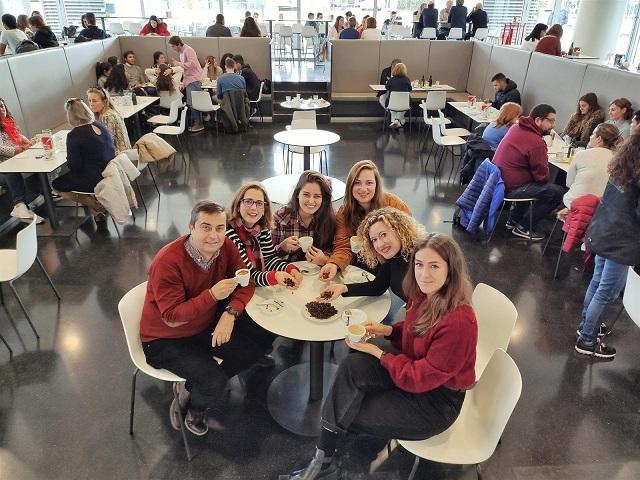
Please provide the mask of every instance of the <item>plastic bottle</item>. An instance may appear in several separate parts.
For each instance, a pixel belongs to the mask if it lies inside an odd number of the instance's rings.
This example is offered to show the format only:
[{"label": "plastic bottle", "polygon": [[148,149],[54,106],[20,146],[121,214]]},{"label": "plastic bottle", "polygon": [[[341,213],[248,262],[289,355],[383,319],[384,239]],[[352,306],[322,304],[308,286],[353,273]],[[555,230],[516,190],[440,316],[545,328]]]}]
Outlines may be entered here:
[{"label": "plastic bottle", "polygon": [[424,87],[425,85],[425,79],[424,74],[421,79],[421,87]]}]

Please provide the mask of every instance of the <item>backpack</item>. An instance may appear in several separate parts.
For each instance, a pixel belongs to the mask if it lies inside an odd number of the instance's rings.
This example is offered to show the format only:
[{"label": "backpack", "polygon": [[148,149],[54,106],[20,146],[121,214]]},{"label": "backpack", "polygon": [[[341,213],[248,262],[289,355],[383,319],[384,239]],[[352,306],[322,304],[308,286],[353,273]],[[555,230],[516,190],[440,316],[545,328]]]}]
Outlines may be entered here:
[{"label": "backpack", "polygon": [[33,41],[29,39],[26,39],[22,41],[16,46],[14,54],[20,54],[37,50],[39,49],[39,46]]}]

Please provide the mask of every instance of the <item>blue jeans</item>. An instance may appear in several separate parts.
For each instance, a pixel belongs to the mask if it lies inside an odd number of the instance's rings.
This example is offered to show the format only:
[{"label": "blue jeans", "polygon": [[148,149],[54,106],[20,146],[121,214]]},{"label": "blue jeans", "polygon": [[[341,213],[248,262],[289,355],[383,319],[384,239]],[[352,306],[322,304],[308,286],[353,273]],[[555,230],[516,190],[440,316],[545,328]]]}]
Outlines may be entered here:
[{"label": "blue jeans", "polygon": [[197,91],[202,91],[202,84],[199,80],[194,82],[192,82],[186,86],[186,90],[187,102],[190,108],[190,113],[192,124],[202,123],[202,116],[201,112],[193,109],[191,96],[192,92]]},{"label": "blue jeans", "polygon": [[594,272],[585,296],[581,322],[579,328],[580,335],[583,340],[590,342],[596,340],[598,331],[607,308],[619,295],[625,285],[629,267],[604,258],[600,256],[596,255]]},{"label": "blue jeans", "polygon": [[24,179],[21,174],[15,173],[9,173],[5,174],[0,174],[0,183],[7,188],[12,198],[13,205],[26,202],[26,188],[25,184]]}]

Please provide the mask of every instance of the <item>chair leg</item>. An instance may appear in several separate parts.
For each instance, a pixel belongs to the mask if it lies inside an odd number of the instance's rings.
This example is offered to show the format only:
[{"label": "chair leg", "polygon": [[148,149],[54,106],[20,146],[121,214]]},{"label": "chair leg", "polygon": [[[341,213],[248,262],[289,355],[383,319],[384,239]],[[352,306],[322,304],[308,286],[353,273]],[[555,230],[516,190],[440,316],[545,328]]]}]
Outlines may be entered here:
[{"label": "chair leg", "polygon": [[495,221],[494,227],[491,231],[488,238],[487,243],[488,244],[491,240],[496,229],[498,225],[500,217],[504,209],[505,203],[506,202],[502,202],[501,208],[496,219],[496,223]]},{"label": "chair leg", "polygon": [[[186,432],[182,410],[178,407],[178,411],[180,426],[181,433],[188,461],[191,461],[192,457],[190,448],[187,437]],[[174,398],[178,403],[177,393],[174,392]]]},{"label": "chair leg", "polygon": [[12,282],[12,281],[8,282],[8,283],[12,292],[13,293],[21,308],[29,324],[35,335],[39,341],[40,337],[31,320],[27,312],[25,307],[20,298],[15,287]]},{"label": "chair leg", "polygon": [[41,270],[45,276],[53,291],[58,300],[58,304],[60,302],[61,298],[61,296],[54,285],[49,275],[45,269],[41,261],[37,255],[36,257],[36,261]]},{"label": "chair leg", "polygon": [[136,368],[133,373],[132,378],[131,396],[130,407],[130,411],[129,434],[133,435],[134,416],[135,400],[137,374],[140,369]]},{"label": "chair leg", "polygon": [[2,335],[0,335],[0,341],[2,341],[9,352],[10,356],[10,361],[12,361],[13,357],[13,351]]},{"label": "chair leg", "polygon": [[557,277],[558,272],[561,258],[563,252],[562,247],[566,238],[567,235],[566,231],[563,236],[563,238],[558,255],[554,272],[554,274],[553,278],[556,279]]},{"label": "chair leg", "polygon": [[530,202],[529,215],[529,239],[531,242],[532,238],[532,228],[533,208],[533,201]]},{"label": "chair leg", "polygon": [[553,226],[552,231],[551,231],[543,249],[542,254],[544,256],[548,247],[550,243],[556,228],[558,224],[559,220],[557,217],[556,219]]},{"label": "chair leg", "polygon": [[148,213],[146,203],[140,187],[139,183],[137,179],[135,179],[134,182],[140,196],[141,201],[144,209],[145,211],[145,215]]},{"label": "chair leg", "polygon": [[476,468],[477,480],[483,480],[482,469],[481,471],[481,466],[480,464],[476,464]]},{"label": "chair leg", "polygon": [[149,166],[148,170],[149,172],[159,197],[160,197],[160,192],[154,175],[150,166]]},{"label": "chair leg", "polygon": [[111,218],[114,225],[114,227],[119,238],[121,238],[121,236],[116,222],[114,218],[112,216]]},{"label": "chair leg", "polygon": [[415,456],[415,460],[412,469],[408,478],[408,480],[413,480],[417,471],[419,465],[420,459],[418,456]]}]

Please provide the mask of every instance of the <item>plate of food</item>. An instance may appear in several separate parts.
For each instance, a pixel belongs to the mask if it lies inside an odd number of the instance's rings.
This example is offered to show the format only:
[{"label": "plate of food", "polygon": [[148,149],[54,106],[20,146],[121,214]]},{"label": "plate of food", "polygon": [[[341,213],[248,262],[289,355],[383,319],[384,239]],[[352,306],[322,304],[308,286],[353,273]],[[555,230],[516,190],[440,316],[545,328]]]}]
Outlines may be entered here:
[{"label": "plate of food", "polygon": [[320,270],[319,266],[312,263],[310,262],[304,261],[298,264],[298,268],[299,268],[301,273],[304,275],[310,276],[318,274]]},{"label": "plate of food", "polygon": [[286,305],[284,301],[277,299],[270,299],[258,304],[258,306],[263,314],[268,315],[275,315],[284,311]]},{"label": "plate of food", "polygon": [[311,321],[319,323],[331,323],[340,317],[340,313],[334,306],[329,303],[320,303],[322,302],[310,301],[302,309],[303,316]]}]

